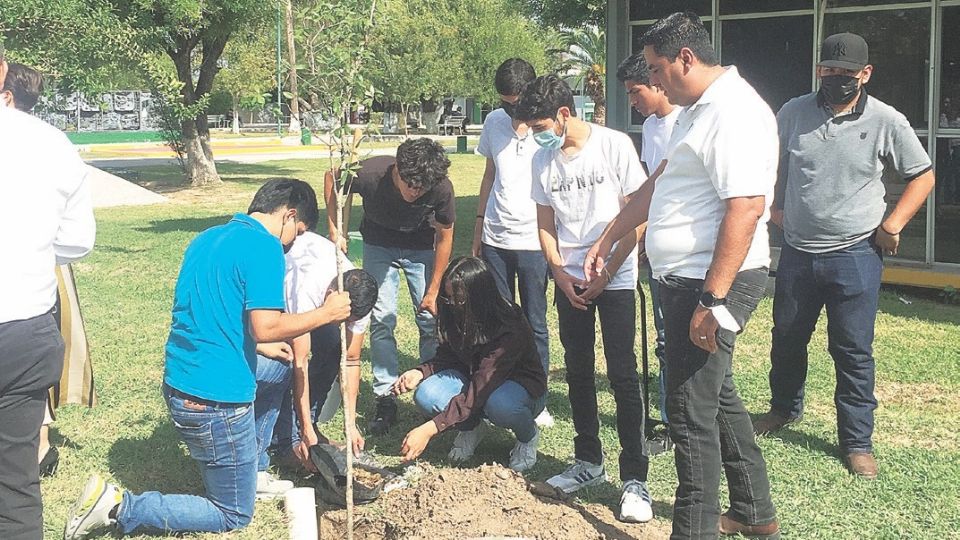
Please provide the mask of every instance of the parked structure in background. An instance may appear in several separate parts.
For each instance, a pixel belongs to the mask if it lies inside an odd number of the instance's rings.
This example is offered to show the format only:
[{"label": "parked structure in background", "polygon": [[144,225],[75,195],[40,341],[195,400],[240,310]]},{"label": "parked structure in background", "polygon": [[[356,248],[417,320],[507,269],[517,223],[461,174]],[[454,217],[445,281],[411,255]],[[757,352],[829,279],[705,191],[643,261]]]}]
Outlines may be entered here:
[{"label": "parked structure in background", "polygon": [[[960,190],[960,40],[955,38],[960,27],[960,0],[899,1],[869,0],[782,0],[778,2],[750,2],[742,0],[678,0],[671,2],[652,0],[612,0],[607,4],[608,66],[608,87],[616,88],[615,62],[638,50],[636,42],[657,19],[678,10],[695,11],[705,23],[724,66],[734,64],[776,112],[788,99],[817,90],[815,66],[823,38],[839,32],[855,32],[870,42],[870,63],[876,66],[876,73],[867,86],[869,93],[905,114],[933,161],[938,185],[917,217],[902,233],[904,247],[897,257],[888,259],[883,281],[941,288],[947,286],[960,287]],[[631,110],[623,93],[609,93],[607,125],[631,132],[638,144],[643,118]],[[892,180],[886,182],[888,206],[892,209],[906,186],[903,182]],[[772,244],[777,249],[783,240],[778,230],[770,232]]]}]

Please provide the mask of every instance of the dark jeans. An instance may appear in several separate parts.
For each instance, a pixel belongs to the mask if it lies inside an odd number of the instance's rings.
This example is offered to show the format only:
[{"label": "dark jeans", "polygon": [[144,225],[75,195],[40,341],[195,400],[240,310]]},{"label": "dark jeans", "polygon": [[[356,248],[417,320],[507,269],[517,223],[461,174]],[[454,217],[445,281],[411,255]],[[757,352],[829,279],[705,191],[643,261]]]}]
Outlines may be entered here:
[{"label": "dark jeans", "polygon": [[541,251],[509,250],[482,244],[481,255],[493,274],[498,289],[501,295],[513,301],[516,299],[515,288],[519,286],[519,303],[529,324],[533,330],[536,344],[544,370],[549,376],[549,350],[546,317],[547,302],[546,293],[548,266]]},{"label": "dark jeans", "polygon": [[575,309],[558,286],[555,291],[560,340],[564,348],[568,392],[576,434],[574,440],[575,458],[596,464],[603,463],[595,379],[595,317],[598,310],[608,378],[616,404],[616,421],[621,451],[619,459],[620,475],[622,481],[634,479],[646,481],[648,469],[648,457],[645,444],[643,404],[634,346],[636,331],[636,304],[634,290],[608,290],[601,293],[586,310]]},{"label": "dark jeans", "polygon": [[770,379],[772,408],[784,415],[796,417],[802,413],[805,381],[808,367],[807,347],[823,307],[827,311],[828,349],[834,361],[836,376],[835,402],[837,410],[839,445],[845,451],[872,451],[871,439],[877,402],[874,395],[875,367],[872,346],[882,270],[882,258],[879,250],[870,239],[845,249],[821,254],[804,253],[785,244],[782,248],[776,281]]},{"label": "dark jeans", "polygon": [[64,360],[64,343],[53,316],[49,313],[30,319],[0,323],[0,538],[7,540],[35,540],[43,537],[41,492],[37,460],[40,428],[44,415],[48,389],[59,380]]},{"label": "dark jeans", "polygon": [[[659,283],[666,335],[667,385],[667,404],[670,420],[670,433],[675,445],[675,460],[679,483],[674,506],[672,539],[718,538],[720,470],[725,473],[730,493],[730,509],[733,518],[740,522],[753,525],[767,524],[775,518],[765,461],[756,443],[751,420],[738,394],[732,378],[732,362],[736,333],[721,328],[717,332],[718,352],[710,353],[694,345],[689,338],[690,321],[698,303],[703,280],[664,275]],[[742,271],[738,274],[727,296],[727,307],[740,326],[744,327],[764,293],[767,269]]]},{"label": "dark jeans", "polygon": [[[310,396],[311,420],[316,422],[329,393],[339,376],[340,362],[340,337],[338,325],[328,324],[311,331],[311,359],[308,365],[308,380]],[[273,441],[281,453],[287,453],[300,442],[301,438],[292,398],[292,381],[284,396],[274,431]]]},{"label": "dark jeans", "polygon": [[666,373],[665,350],[665,334],[663,322],[663,314],[658,283],[653,277],[652,270],[648,268],[648,283],[650,290],[651,303],[654,319],[654,324],[657,336],[656,343],[655,354],[658,360],[659,368],[659,405],[661,422],[668,423],[666,407]]}]

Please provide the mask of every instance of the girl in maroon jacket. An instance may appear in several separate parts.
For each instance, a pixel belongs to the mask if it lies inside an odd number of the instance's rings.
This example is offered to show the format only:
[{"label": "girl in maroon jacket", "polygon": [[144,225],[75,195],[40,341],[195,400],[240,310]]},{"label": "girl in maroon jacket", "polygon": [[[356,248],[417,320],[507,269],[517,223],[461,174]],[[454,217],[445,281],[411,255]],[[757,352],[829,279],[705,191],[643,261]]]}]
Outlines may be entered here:
[{"label": "girl in maroon jacket", "polygon": [[494,425],[511,430],[518,440],[510,454],[509,466],[516,471],[525,471],[536,463],[539,434],[534,418],[545,408],[546,376],[539,358],[532,333],[519,307],[498,294],[493,275],[482,260],[472,257],[461,257],[451,263],[444,274],[441,293],[438,297],[438,330],[439,346],[434,359],[402,374],[393,385],[393,393],[397,395],[416,389],[414,400],[417,406],[430,420],[410,431],[403,441],[401,451],[405,461],[417,459],[434,435],[452,428],[459,430],[449,457],[455,461],[464,461],[473,456],[486,428],[485,419]]}]

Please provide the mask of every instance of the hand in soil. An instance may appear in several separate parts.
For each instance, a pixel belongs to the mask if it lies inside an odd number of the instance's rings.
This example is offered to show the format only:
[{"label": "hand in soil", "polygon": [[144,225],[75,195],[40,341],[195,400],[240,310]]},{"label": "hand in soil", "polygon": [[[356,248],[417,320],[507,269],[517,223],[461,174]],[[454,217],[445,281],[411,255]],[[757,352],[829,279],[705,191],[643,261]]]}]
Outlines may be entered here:
[{"label": "hand in soil", "polygon": [[435,423],[431,420],[412,430],[407,434],[402,443],[401,447],[402,461],[409,462],[415,460],[425,449],[431,438],[439,432]]}]

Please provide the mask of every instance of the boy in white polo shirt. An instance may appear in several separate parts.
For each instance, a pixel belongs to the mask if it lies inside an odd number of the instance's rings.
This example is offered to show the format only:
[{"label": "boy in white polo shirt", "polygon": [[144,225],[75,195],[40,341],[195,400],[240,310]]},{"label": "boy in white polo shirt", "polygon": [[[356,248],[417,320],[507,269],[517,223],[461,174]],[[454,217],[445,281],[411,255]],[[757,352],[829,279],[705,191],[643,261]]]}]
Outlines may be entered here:
[{"label": "boy in white polo shirt", "polygon": [[595,316],[599,313],[608,376],[616,404],[617,429],[622,450],[618,461],[623,485],[619,518],[624,521],[645,522],[653,517],[647,486],[648,458],[644,441],[643,410],[634,345],[636,330],[635,288],[637,277],[636,231],[625,236],[614,249],[604,274],[590,281],[584,278],[583,263],[587,250],[646,180],[632,141],[625,134],[577,119],[570,86],[554,74],[538,78],[524,90],[514,117],[530,126],[535,141],[543,148],[534,156],[532,197],[536,203],[540,242],[556,284],[555,294],[561,343],[565,350],[566,378],[575,430],[575,463],[564,472],[549,479],[548,483],[568,493],[606,480],[600,439],[595,376]]},{"label": "boy in white polo shirt", "polygon": [[[618,66],[617,77],[627,92],[631,106],[646,118],[642,126],[641,163],[649,175],[655,172],[664,158],[675,125],[682,108],[674,105],[668,100],[664,91],[650,83],[647,65],[642,53],[636,53],[627,58]],[[661,419],[664,423],[668,422],[666,407],[666,373],[664,357],[665,345],[665,335],[662,310],[657,283],[648,266],[648,273],[655,327],[657,334],[656,354],[660,368],[659,381],[660,395],[659,406]],[[642,259],[647,259],[641,242]]]},{"label": "boy in white polo shirt", "polygon": [[[500,294],[514,302],[517,291],[524,314],[533,331],[538,353],[545,372],[549,376],[549,351],[546,318],[546,292],[548,269],[538,239],[536,204],[530,199],[532,159],[538,148],[527,125],[513,118],[513,113],[522,90],[536,78],[534,67],[520,58],[511,58],[500,64],[495,76],[495,87],[502,100],[501,108],[492,111],[485,119],[477,152],[487,158],[479,195],[472,250],[474,256],[483,258],[492,272]],[[539,426],[549,427],[554,421],[545,407],[536,420]]]}]

